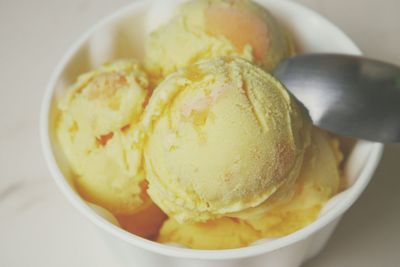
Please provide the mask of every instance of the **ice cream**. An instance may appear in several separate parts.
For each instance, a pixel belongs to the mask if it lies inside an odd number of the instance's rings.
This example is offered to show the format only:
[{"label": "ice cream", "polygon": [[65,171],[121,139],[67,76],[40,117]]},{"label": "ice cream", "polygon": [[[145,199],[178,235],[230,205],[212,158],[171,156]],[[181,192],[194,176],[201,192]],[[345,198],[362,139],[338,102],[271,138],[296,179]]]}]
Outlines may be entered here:
[{"label": "ice cream", "polygon": [[189,221],[204,221],[228,215],[241,218],[241,213],[261,205],[275,193],[284,198],[298,176],[303,162],[303,158],[310,139],[310,120],[307,114],[279,82],[261,69],[240,58],[219,58],[200,62],[169,76],[156,88],[144,113],[142,124],[147,137],[144,149],[146,174],[149,184],[148,193],[156,204],[171,217],[180,222]]},{"label": "ice cream", "polygon": [[235,218],[225,217],[205,222],[187,223],[181,224],[173,219],[170,219],[165,222],[162,227],[157,241],[166,244],[176,244],[190,248],[199,249],[230,249],[249,246],[253,242],[260,239],[260,233],[245,222]]},{"label": "ice cream", "polygon": [[56,130],[58,139],[69,162],[75,176],[73,180],[77,190],[86,200],[103,207],[115,214],[132,214],[146,202],[150,201],[142,188],[146,186],[142,168],[142,155],[140,143],[136,142],[138,134],[136,125],[143,112],[144,105],[148,98],[148,77],[136,61],[118,61],[111,64],[107,64],[94,71],[81,75],[76,83],[69,88],[66,95],[59,104],[60,114]]},{"label": "ice cream", "polygon": [[147,183],[144,176],[141,138],[141,134],[137,126],[149,96],[149,81],[147,75],[139,63],[134,60],[120,60],[102,66],[98,69],[80,76],[77,82],[68,89],[67,94],[59,104],[60,113],[56,130],[58,139],[74,175],[73,182],[76,190],[88,201],[97,205],[90,205],[105,218],[112,222],[118,221],[118,225],[131,232],[146,238],[154,238],[166,216],[151,200],[147,194]]},{"label": "ice cream", "polygon": [[163,223],[167,218],[166,214],[161,211],[158,206],[151,202],[150,202],[139,210],[133,214],[127,215],[121,214],[116,216],[117,219],[121,227],[126,230],[137,235],[148,239],[155,240]]},{"label": "ice cream", "polygon": [[274,207],[265,214],[258,218],[248,219],[238,219],[226,217],[206,222],[188,223],[181,224],[172,219],[166,221],[161,229],[158,241],[164,243],[175,243],[198,249],[223,249],[244,247],[260,239],[280,237],[294,232],[314,221],[318,216],[323,205],[338,191],[340,179],[339,164],[342,160],[341,153],[337,145],[336,139],[315,128],[312,132],[312,142],[307,151],[299,177],[296,182],[293,195],[288,202]]},{"label": "ice cream", "polygon": [[160,76],[164,76],[186,66],[194,63],[201,59],[213,58],[220,56],[240,56],[260,66],[265,70],[270,71],[281,61],[294,53],[294,45],[286,31],[266,9],[251,1],[247,0],[238,1],[232,0],[195,0],[181,5],[170,21],[151,33],[146,43],[146,63],[150,70]]},{"label": "ice cream", "polygon": [[326,201],[338,192],[341,155],[336,139],[313,127],[308,114],[280,82],[268,73],[282,60],[294,53],[293,43],[285,30],[264,8],[248,0],[193,0],[182,5],[170,21],[153,32],[146,42],[145,68],[136,60],[121,60],[110,63],[80,76],[60,102],[55,132],[59,143],[71,169],[73,186],[95,212],[110,222],[134,234],[163,243],[174,243],[197,249],[223,249],[247,246],[260,239],[278,237],[292,233],[315,220]]}]

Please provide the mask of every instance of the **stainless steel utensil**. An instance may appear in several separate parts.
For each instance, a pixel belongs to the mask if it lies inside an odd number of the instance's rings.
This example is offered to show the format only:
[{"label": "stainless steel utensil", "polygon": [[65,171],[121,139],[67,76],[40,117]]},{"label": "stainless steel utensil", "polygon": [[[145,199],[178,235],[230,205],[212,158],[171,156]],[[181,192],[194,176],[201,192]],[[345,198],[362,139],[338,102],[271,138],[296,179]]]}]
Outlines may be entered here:
[{"label": "stainless steel utensil", "polygon": [[333,54],[307,54],[291,58],[283,62],[275,69],[274,74],[305,106],[309,111],[313,122],[318,126],[338,134],[385,143],[400,142],[400,68],[394,65],[362,57],[356,56]]}]

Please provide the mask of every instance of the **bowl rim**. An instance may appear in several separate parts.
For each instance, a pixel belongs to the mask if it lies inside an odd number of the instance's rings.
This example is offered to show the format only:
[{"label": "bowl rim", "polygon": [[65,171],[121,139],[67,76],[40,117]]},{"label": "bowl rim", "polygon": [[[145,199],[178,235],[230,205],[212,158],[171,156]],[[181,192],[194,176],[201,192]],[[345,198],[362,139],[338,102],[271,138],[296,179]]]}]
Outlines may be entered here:
[{"label": "bowl rim", "polygon": [[[47,166],[56,184],[72,205],[80,211],[87,218],[93,223],[107,233],[120,239],[130,244],[154,253],[174,257],[207,260],[226,260],[251,257],[271,252],[298,242],[307,238],[338,218],[350,207],[361,194],[371,179],[373,174],[379,163],[382,156],[384,145],[379,143],[375,143],[367,142],[371,146],[369,155],[356,181],[352,186],[344,198],[336,207],[325,214],[309,225],[289,235],[275,239],[269,242],[241,248],[220,250],[199,250],[187,248],[175,247],[148,240],[132,234],[116,226],[102,218],[98,215],[90,208],[86,204],[71,187],[62,173],[57,164],[53,151],[49,133],[50,121],[50,113],[54,90],[57,82],[64,68],[75,53],[88,38],[99,29],[134,9],[149,3],[149,0],[137,0],[123,7],[102,19],[87,30],[72,44],[57,65],[50,77],[43,96],[40,113],[40,135],[42,152]],[[287,0],[279,0],[291,5],[298,9],[302,9],[320,20],[325,21],[345,36],[356,48],[361,54],[361,52],[350,38],[334,24],[316,12],[298,3]]]}]

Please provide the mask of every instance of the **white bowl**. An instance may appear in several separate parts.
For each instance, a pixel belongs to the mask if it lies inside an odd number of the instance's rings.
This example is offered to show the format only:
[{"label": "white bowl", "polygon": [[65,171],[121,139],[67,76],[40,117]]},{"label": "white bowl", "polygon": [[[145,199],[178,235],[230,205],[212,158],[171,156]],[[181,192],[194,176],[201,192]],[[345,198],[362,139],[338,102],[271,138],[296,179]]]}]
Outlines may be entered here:
[{"label": "white bowl", "polygon": [[[70,202],[97,226],[101,234],[120,259],[129,266],[180,266],[184,267],[197,266],[269,266],[292,267],[298,266],[306,260],[316,255],[325,245],[343,214],[356,200],[368,184],[379,162],[383,149],[383,145],[364,141],[357,142],[345,165],[345,175],[351,185],[347,190],[334,197],[326,206],[320,216],[315,222],[300,230],[287,236],[273,240],[257,242],[253,245],[245,248],[218,251],[196,250],[159,244],[139,237],[129,233],[107,221],[90,208],[72,188],[68,167],[63,159],[52,132],[56,111],[56,102],[78,75],[96,67],[105,62],[113,59],[130,57],[143,58],[143,42],[149,17],[154,16],[154,9],[149,13],[151,1],[136,1],[98,23],[86,32],[67,52],[51,76],[44,98],[41,113],[41,136],[44,155],[49,168],[58,186]],[[343,32],[318,14],[293,2],[281,0],[259,0],[258,2],[266,7],[293,32],[298,45],[303,52],[334,52],[352,54],[362,53]]]}]

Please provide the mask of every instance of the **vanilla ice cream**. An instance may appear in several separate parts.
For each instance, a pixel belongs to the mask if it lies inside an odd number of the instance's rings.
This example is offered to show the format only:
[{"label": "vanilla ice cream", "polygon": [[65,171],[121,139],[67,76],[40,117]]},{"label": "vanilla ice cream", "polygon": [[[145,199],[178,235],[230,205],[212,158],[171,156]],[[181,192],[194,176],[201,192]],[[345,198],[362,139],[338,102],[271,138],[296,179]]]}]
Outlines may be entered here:
[{"label": "vanilla ice cream", "polygon": [[245,0],[241,1],[223,0],[194,0],[181,5],[174,16],[166,23],[150,34],[146,43],[146,64],[152,72],[161,77],[173,72],[180,68],[194,63],[201,59],[212,58],[220,56],[240,56],[260,66],[265,70],[270,71],[281,61],[294,53],[294,45],[287,32],[265,8],[251,1]]},{"label": "vanilla ice cream", "polygon": [[311,122],[307,114],[280,83],[261,69],[240,58],[219,58],[201,62],[171,75],[157,87],[152,96],[143,117],[142,126],[147,138],[144,150],[146,172],[149,183],[149,194],[155,203],[171,217],[179,221],[204,221],[231,213],[240,218],[240,212],[260,205],[270,198],[276,191],[289,190],[298,176],[303,162],[304,154],[309,143]]},{"label": "vanilla ice cream", "polygon": [[160,231],[158,241],[164,243],[174,243],[197,249],[225,249],[243,247],[263,238],[275,238],[290,234],[313,222],[318,216],[324,204],[339,191],[340,176],[339,165],[342,159],[341,153],[337,145],[338,140],[315,128],[312,132],[312,142],[307,150],[302,168],[293,190],[292,197],[287,201],[274,206],[261,216],[250,219],[241,219],[225,217],[205,222],[178,223],[174,218],[166,221]]},{"label": "vanilla ice cream", "polygon": [[126,60],[107,64],[94,71],[81,75],[76,83],[69,88],[66,95],[59,104],[60,111],[56,129],[57,137],[74,174],[74,185],[79,193],[87,200],[103,207],[115,214],[130,214],[136,211],[144,202],[151,200],[141,191],[145,181],[142,167],[142,148],[138,137],[140,133],[136,130],[136,125],[142,115],[144,104],[148,98],[148,77],[136,61]]}]

